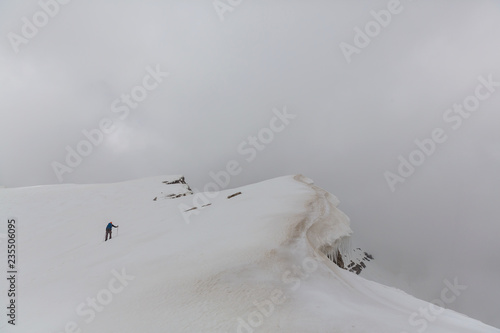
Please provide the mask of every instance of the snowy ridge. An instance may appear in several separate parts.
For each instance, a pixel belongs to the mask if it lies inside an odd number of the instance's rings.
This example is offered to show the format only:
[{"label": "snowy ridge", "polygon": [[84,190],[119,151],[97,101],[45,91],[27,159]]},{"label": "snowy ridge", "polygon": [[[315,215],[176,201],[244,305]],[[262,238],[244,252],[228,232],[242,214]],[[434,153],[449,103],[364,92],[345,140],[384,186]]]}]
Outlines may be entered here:
[{"label": "snowy ridge", "polygon": [[333,253],[337,253],[341,247],[343,240],[352,234],[349,218],[341,211],[337,208],[339,201],[335,196],[316,186],[314,186],[312,180],[299,175],[295,179],[309,185],[317,194],[308,205],[310,208],[309,218],[313,224],[307,230],[306,235],[309,242],[313,249],[318,250],[325,254]]},{"label": "snowy ridge", "polygon": [[352,233],[349,217],[337,208],[340,202],[337,197],[319,187],[315,186],[312,180],[298,174],[295,179],[309,185],[317,194],[309,204],[311,206],[309,216],[312,223],[306,232],[306,236],[312,248],[324,254],[340,267],[359,274],[366,267],[365,263],[373,259],[370,255],[360,249],[351,249],[350,244],[350,237]]},{"label": "snowy ridge", "polygon": [[[127,333],[146,332],[326,332],[349,333],[413,333],[422,328],[428,333],[500,333],[500,331],[452,311],[444,310],[433,320],[415,322],[414,314],[421,308],[429,308],[431,304],[416,299],[398,290],[369,281],[338,267],[324,255],[341,249],[351,233],[348,217],[338,209],[338,200],[303,176],[287,176],[210,195],[210,205],[196,211],[187,224],[179,210],[179,206],[192,206],[196,196],[188,194],[180,176],[163,176],[121,183],[11,189],[0,190],[0,215],[19,219],[19,245],[23,255],[20,260],[20,293],[19,324],[13,329],[0,321],[1,332],[50,332],[54,333],[115,332]],[[121,227],[115,230],[111,241],[103,242],[104,228],[110,220]],[[161,193],[169,200],[152,200]],[[0,288],[5,291],[5,282],[1,282]],[[227,199],[238,191],[242,194]],[[4,251],[0,259],[5,262]],[[182,193],[187,195],[169,198]]]}]

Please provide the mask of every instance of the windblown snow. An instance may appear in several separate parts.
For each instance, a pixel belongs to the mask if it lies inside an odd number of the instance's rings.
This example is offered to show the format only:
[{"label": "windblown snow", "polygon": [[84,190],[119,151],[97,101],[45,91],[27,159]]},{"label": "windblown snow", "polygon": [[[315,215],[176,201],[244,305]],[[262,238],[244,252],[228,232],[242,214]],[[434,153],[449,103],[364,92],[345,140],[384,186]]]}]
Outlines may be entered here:
[{"label": "windblown snow", "polygon": [[[193,194],[181,176],[163,176],[121,183],[92,185],[62,185],[0,190],[0,215],[2,219],[15,218],[17,222],[18,267],[16,325],[9,325],[5,313],[0,324],[0,332],[102,333],[173,332],[255,332],[430,333],[500,332],[494,328],[455,312],[442,309],[397,290],[367,280],[339,267],[326,257],[324,253],[334,253],[351,234],[349,219],[338,208],[338,200],[303,176],[289,176],[222,192]],[[104,242],[106,224],[111,221],[120,228],[113,230],[113,239]],[[4,278],[0,284],[2,299],[6,296],[7,282]],[[1,252],[2,268],[6,262],[6,250]],[[428,316],[422,316],[420,309],[427,309]]]}]

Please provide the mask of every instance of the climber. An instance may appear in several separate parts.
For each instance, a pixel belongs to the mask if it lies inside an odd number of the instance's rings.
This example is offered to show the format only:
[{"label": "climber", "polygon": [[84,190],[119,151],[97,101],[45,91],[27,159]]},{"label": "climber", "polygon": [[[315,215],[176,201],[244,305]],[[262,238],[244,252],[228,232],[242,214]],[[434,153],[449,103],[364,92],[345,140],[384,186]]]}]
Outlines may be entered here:
[{"label": "climber", "polygon": [[118,224],[117,226],[113,225],[113,223],[111,222],[109,222],[106,228],[106,234],[105,241],[107,241],[108,237],[109,234],[109,239],[113,238],[112,237],[112,228],[115,227],[113,228],[118,228]]}]

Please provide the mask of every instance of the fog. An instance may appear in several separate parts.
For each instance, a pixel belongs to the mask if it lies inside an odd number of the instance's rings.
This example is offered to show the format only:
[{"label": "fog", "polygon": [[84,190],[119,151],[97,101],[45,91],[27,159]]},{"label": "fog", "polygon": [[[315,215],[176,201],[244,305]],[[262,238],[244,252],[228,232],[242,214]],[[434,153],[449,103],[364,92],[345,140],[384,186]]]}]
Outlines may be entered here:
[{"label": "fog", "polygon": [[450,307],[499,328],[498,309],[500,305],[500,227],[497,202],[500,197],[500,62],[500,2],[483,0],[357,1],[150,1],[41,1],[0,2],[0,97],[0,186],[15,187],[47,184],[112,182],[164,174],[183,174],[192,187],[202,191],[217,173],[221,178],[229,161],[237,161],[240,169],[224,187],[235,187],[287,174],[302,173],[341,199],[340,208],[350,216],[355,235],[353,243],[372,253],[380,265],[408,283],[397,286],[425,300],[438,299],[445,279],[457,280],[468,288]]}]

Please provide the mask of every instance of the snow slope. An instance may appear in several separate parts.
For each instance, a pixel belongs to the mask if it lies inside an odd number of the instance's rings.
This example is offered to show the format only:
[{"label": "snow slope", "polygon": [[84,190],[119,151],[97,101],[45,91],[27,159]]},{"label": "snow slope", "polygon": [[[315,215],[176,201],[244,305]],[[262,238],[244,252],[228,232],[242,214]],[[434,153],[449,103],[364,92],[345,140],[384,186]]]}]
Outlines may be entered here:
[{"label": "snow slope", "polygon": [[[329,332],[346,333],[479,332],[483,333],[500,331],[453,311],[439,309],[397,290],[372,282],[338,267],[322,253],[334,251],[351,232],[348,218],[337,208],[338,200],[301,176],[287,176],[233,190],[192,195],[187,184],[175,183],[181,176],[165,176],[113,184],[87,185],[62,185],[0,190],[0,217],[4,220],[14,216],[18,221],[19,268],[17,323],[15,327],[6,324],[5,315],[0,323],[0,332],[123,332]],[[111,241],[103,242],[105,226],[110,220],[119,225]],[[3,305],[5,300],[6,280],[0,284]],[[1,268],[5,271],[5,250],[1,250]],[[427,317],[420,315],[419,309],[427,309]]]}]

